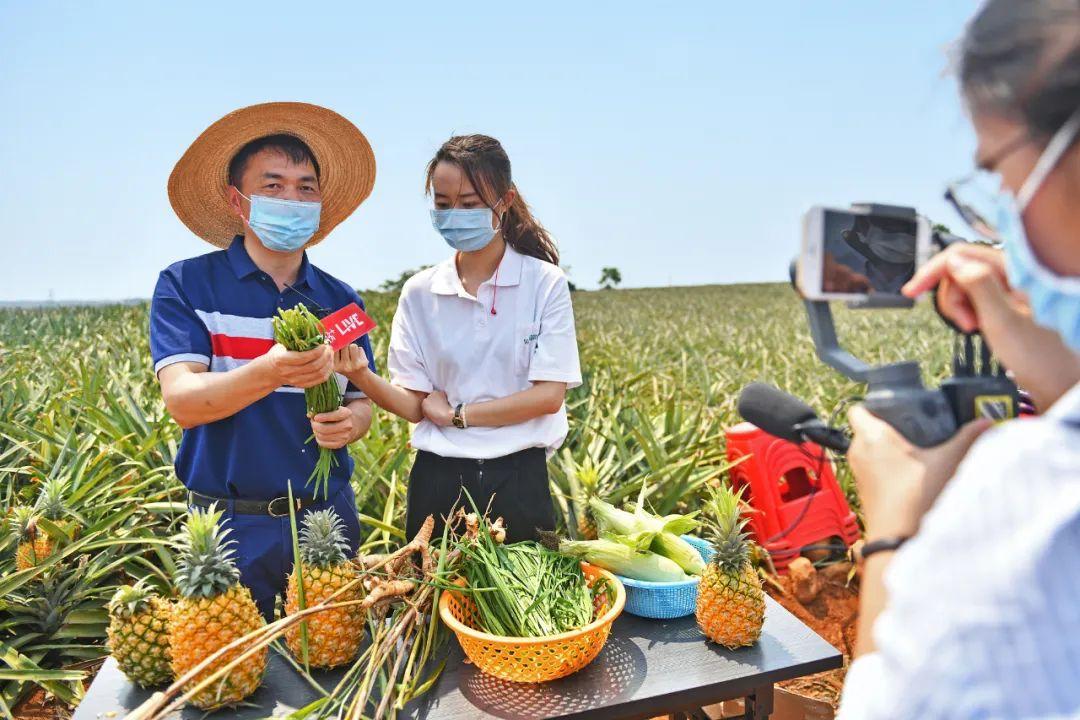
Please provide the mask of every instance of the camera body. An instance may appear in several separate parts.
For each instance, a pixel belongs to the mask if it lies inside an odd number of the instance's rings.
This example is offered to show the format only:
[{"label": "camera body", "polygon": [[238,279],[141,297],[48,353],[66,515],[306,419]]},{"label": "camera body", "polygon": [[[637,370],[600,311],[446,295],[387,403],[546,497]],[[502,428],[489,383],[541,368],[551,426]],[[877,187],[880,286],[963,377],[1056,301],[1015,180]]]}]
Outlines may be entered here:
[{"label": "camera body", "polygon": [[[803,299],[816,352],[821,360],[852,380],[867,383],[864,406],[899,431],[906,438],[919,447],[933,447],[951,438],[960,426],[977,417],[991,417],[998,421],[1017,416],[1019,405],[1019,391],[1001,367],[994,364],[987,347],[978,336],[959,333],[953,361],[953,375],[938,388],[928,388],[923,383],[918,362],[909,361],[873,366],[847,352],[839,343],[828,297],[803,294],[800,280],[813,274],[799,271],[803,262],[820,262],[821,255],[808,254],[807,249],[815,244],[804,237],[803,254],[792,266],[792,280]],[[914,208],[867,203],[852,205],[853,214],[883,223],[894,222],[894,227],[917,226],[918,216]],[[912,302],[896,293],[876,292],[871,288],[849,299],[849,305],[857,308],[910,307]],[[920,262],[924,262],[931,254],[960,239],[948,234],[930,231],[930,248]],[[911,238],[912,258],[907,280],[920,264],[916,237]],[[981,363],[976,362],[976,345],[980,347]]]}]

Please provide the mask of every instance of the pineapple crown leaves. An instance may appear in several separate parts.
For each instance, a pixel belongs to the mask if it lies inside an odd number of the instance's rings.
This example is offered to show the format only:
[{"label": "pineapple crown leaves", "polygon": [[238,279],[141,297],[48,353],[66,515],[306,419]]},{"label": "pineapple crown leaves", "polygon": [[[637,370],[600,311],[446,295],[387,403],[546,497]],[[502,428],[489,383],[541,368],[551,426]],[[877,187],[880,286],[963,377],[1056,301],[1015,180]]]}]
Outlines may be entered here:
[{"label": "pineapple crown leaves", "polygon": [[576,472],[578,480],[587,498],[594,496],[598,489],[600,482],[600,475],[599,468],[592,462],[591,458],[586,458],[585,462],[576,466]]},{"label": "pineapple crown leaves", "polygon": [[36,522],[38,515],[37,511],[32,507],[23,505],[19,505],[12,508],[9,513],[7,525],[10,534],[15,536],[21,541],[32,539],[35,535],[36,531]]},{"label": "pineapple crown leaves", "polygon": [[722,484],[712,490],[706,504],[706,513],[709,518],[706,524],[713,541],[716,551],[713,561],[726,573],[736,573],[749,561],[750,543],[745,527],[748,520],[742,516],[742,489],[734,491],[728,486]]},{"label": "pineapple crown leaves", "polygon": [[44,517],[52,521],[60,520],[70,513],[66,501],[68,486],[67,482],[58,478],[48,478],[43,482],[37,504],[38,509]]},{"label": "pineapple crown leaves", "polygon": [[305,519],[298,538],[301,558],[304,564],[322,568],[328,568],[345,562],[349,551],[349,544],[345,537],[345,529],[343,521],[332,508],[324,510],[310,512]]},{"label": "pineapple crown leaves", "polygon": [[217,524],[222,514],[212,507],[206,510],[193,509],[177,541],[178,557],[175,584],[181,596],[192,598],[217,596],[225,592],[238,583],[240,574],[233,557],[235,541],[227,539],[230,530]]},{"label": "pineapple crown leaves", "polygon": [[129,618],[150,608],[150,600],[157,595],[148,587],[141,582],[134,585],[124,585],[119,587],[108,604],[109,615],[114,617]]}]

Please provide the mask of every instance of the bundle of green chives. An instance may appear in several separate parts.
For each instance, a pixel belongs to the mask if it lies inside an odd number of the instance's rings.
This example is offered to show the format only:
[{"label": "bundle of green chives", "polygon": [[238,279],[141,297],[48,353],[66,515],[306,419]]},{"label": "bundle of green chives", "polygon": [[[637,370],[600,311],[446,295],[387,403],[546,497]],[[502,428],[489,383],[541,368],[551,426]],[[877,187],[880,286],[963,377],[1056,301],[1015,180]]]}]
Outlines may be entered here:
[{"label": "bundle of green chives", "polygon": [[[272,318],[275,340],[291,351],[305,351],[314,349],[325,343],[324,329],[318,318],[301,303],[290,310],[279,309],[278,317]],[[332,374],[327,380],[304,391],[306,403],[307,416],[310,418],[317,414],[336,410],[341,404],[341,395],[335,378]],[[333,450],[320,447],[317,462],[307,484],[316,483],[312,494],[317,496],[321,485],[324,498],[328,497],[328,483],[331,470],[338,464]],[[312,441],[313,436],[308,438],[308,442]]]},{"label": "bundle of green chives", "polygon": [[495,542],[483,526],[475,541],[460,542],[461,556],[460,572],[468,584],[466,589],[476,606],[477,629],[490,634],[506,637],[545,637],[579,629],[592,621],[594,612],[593,592],[587,584],[578,560],[547,549],[532,541],[503,545]]}]

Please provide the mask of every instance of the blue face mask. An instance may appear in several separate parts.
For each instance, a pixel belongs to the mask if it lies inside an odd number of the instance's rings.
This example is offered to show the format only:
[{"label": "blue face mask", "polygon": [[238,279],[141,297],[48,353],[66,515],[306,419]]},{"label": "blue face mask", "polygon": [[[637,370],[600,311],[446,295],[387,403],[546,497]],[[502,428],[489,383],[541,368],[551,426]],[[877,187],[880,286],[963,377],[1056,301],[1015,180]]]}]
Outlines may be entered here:
[{"label": "blue face mask", "polygon": [[500,228],[492,226],[496,218],[494,209],[483,208],[479,209],[432,209],[430,213],[433,226],[439,232],[450,247],[461,252],[472,252],[480,250],[489,245]]},{"label": "blue face mask", "polygon": [[247,224],[266,248],[280,252],[294,252],[300,249],[308,242],[318,229],[320,221],[321,203],[279,199],[253,194],[249,199],[251,207]]},{"label": "blue face mask", "polygon": [[1004,192],[997,227],[998,232],[1004,243],[1007,275],[1010,285],[1027,295],[1034,319],[1039,324],[1056,331],[1070,348],[1080,352],[1080,278],[1059,276],[1040,262],[1036,256],[1027,237],[1023,221],[1023,213],[1033,197],[1074,139],[1080,126],[1080,113],[1076,113],[1053,137],[1015,198],[1010,192]]}]

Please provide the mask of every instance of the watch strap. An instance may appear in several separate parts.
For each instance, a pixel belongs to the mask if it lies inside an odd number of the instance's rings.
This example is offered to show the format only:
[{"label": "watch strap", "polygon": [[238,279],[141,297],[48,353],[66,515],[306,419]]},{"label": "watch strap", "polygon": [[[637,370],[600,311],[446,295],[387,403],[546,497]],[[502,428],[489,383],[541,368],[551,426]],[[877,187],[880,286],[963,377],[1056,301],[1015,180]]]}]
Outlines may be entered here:
[{"label": "watch strap", "polygon": [[906,536],[896,536],[894,537],[879,538],[865,543],[861,550],[860,555],[863,560],[876,553],[894,551],[903,545],[910,538]]}]

